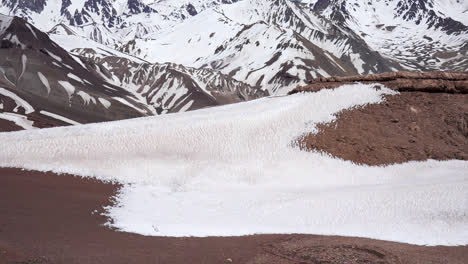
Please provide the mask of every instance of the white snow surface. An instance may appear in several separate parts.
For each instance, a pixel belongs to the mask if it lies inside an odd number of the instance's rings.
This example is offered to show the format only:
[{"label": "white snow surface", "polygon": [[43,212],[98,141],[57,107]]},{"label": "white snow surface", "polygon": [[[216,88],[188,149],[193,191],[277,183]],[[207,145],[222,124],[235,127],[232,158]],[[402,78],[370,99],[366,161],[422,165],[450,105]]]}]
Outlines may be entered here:
[{"label": "white snow surface", "polygon": [[42,114],[53,118],[64,122],[73,125],[78,125],[81,124],[77,122],[68,118],[62,116],[57,114],[52,113],[47,111],[41,110],[40,113]]},{"label": "white snow surface", "polygon": [[30,120],[27,119],[27,116],[22,115],[13,113],[9,113],[5,112],[6,113],[0,113],[0,119],[7,120],[13,122],[18,126],[22,127],[22,128],[27,130],[30,129],[36,129],[33,125],[34,122]]},{"label": "white snow surface", "polygon": [[6,29],[10,26],[13,19],[13,17],[0,14],[0,35],[4,33]]},{"label": "white snow surface", "polygon": [[111,102],[103,98],[98,98],[98,100],[104,107],[108,109],[111,105]]},{"label": "white snow surface", "polygon": [[89,105],[91,103],[96,104],[96,99],[94,97],[83,91],[80,91],[76,93],[84,100],[85,105]]},{"label": "white snow surface", "polygon": [[360,166],[319,153],[301,151],[294,143],[303,133],[316,132],[317,123],[332,122],[339,111],[371,103],[381,103],[384,95],[396,93],[388,89],[377,90],[371,85],[358,84],[330,90],[282,97],[271,97],[248,102],[188,112],[113,122],[21,132],[0,133],[0,166],[69,173],[119,182],[124,185],[117,197],[117,205],[106,209],[112,221],[109,225],[124,231],[157,236],[221,236],[266,233],[299,233],[366,237],[424,245],[456,245],[468,243],[468,161],[437,161],[417,162],[381,167]]},{"label": "white snow surface", "polygon": [[41,72],[37,72],[39,78],[44,86],[46,87],[48,94],[50,94],[51,89],[50,84],[48,80]]},{"label": "white snow surface", "polygon": [[79,82],[84,85],[84,84],[83,80],[79,77],[71,73],[68,73],[67,76],[68,77],[71,79],[75,80],[75,81]]},{"label": "white snow surface", "polygon": [[67,93],[69,97],[70,100],[71,98],[71,97],[74,93],[75,92],[75,88],[72,84],[67,81],[58,81],[59,84],[64,88]]},{"label": "white snow surface", "polygon": [[25,113],[28,114],[29,114],[35,111],[33,107],[27,102],[23,99],[14,93],[4,88],[0,88],[0,95],[2,95],[10,98],[15,101],[15,102],[18,108],[19,106],[23,107],[25,109]]}]

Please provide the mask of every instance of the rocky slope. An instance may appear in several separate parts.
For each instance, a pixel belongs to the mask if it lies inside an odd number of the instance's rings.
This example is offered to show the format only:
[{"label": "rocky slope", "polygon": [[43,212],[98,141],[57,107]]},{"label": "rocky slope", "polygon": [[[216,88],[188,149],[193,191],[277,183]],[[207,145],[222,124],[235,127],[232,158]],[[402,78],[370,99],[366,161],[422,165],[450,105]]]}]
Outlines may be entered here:
[{"label": "rocky slope", "polygon": [[367,76],[341,77],[318,79],[308,86],[293,91],[313,92],[323,89],[332,88],[357,81],[364,82],[380,83],[385,86],[401,92],[397,95],[387,96],[385,104],[371,105],[341,112],[336,122],[329,124],[322,124],[318,126],[319,132],[307,135],[300,140],[304,149],[329,153],[330,155],[362,164],[375,165],[382,165],[427,159],[446,160],[456,159],[468,160],[468,88],[468,73],[393,73]]},{"label": "rocky slope", "polygon": [[27,121],[33,114],[57,121],[61,121],[70,124],[122,119],[143,116],[151,114],[146,105],[139,103],[134,95],[122,88],[106,83],[101,79],[91,75],[80,60],[60,47],[45,34],[20,18],[7,17],[2,15],[0,19],[1,28],[0,35],[0,109],[6,119],[4,111],[10,113],[8,120],[22,122],[25,129],[33,123]]},{"label": "rocky slope", "polygon": [[311,92],[318,91],[325,88],[335,88],[346,84],[359,83],[379,83],[397,91],[402,91],[444,93],[455,93],[468,94],[468,72],[430,72],[426,73],[406,72],[390,72],[381,74],[348,76],[340,77],[341,76],[326,78],[317,78],[310,81],[309,85],[293,89],[289,94],[292,94],[300,92]]}]

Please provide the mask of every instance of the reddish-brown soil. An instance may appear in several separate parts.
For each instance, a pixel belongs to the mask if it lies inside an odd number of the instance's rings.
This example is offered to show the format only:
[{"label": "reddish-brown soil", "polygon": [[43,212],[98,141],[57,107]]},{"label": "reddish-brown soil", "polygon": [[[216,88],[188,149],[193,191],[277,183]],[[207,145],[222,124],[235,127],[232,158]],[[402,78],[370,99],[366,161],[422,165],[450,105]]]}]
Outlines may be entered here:
[{"label": "reddish-brown soil", "polygon": [[7,132],[23,130],[23,128],[17,125],[13,122],[8,120],[5,120],[0,118],[0,132]]},{"label": "reddish-brown soil", "polygon": [[379,83],[384,85],[387,87],[397,91],[425,92],[434,93],[457,93],[468,94],[468,72],[426,72],[422,73],[418,72],[388,72],[386,73],[365,75],[345,76],[339,76],[324,78],[322,77],[311,80],[310,84],[302,87],[299,87],[291,91],[290,94],[301,92],[312,92],[327,88],[335,88],[345,84],[362,83]]},{"label": "reddish-brown soil", "polygon": [[119,186],[66,175],[57,175],[50,173],[28,172],[15,169],[0,169],[0,263],[44,264],[55,263],[140,263],[285,263],[459,263],[465,263],[468,258],[468,247],[425,247],[359,238],[300,235],[263,235],[240,237],[181,238],[149,237],[113,231],[103,226],[106,220],[100,213],[103,207],[110,204],[109,199],[117,190]]},{"label": "reddish-brown soil", "polygon": [[376,165],[399,163],[415,160],[425,160],[429,159],[444,160],[455,159],[468,160],[468,95],[461,94],[412,92],[403,92],[399,95],[387,96],[385,103],[370,105],[352,110],[343,111],[338,116],[337,121],[330,124],[323,124],[319,126],[319,133],[315,135],[311,134],[303,138],[304,147],[308,149],[317,150],[329,153],[333,156],[363,164]]}]

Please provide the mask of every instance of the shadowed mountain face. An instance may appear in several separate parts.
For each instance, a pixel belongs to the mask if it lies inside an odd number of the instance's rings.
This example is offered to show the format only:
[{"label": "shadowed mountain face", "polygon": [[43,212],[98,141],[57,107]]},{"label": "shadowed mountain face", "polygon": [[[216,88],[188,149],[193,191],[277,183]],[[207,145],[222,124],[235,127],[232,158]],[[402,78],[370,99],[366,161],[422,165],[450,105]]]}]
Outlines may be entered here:
[{"label": "shadowed mountain face", "polygon": [[[3,91],[0,95],[2,102],[13,100],[18,105],[12,109],[18,112],[22,103],[29,105],[22,114],[41,113],[52,113],[80,123],[84,123],[111,120],[124,119],[152,114],[145,105],[137,102],[134,95],[122,88],[111,85],[92,75],[78,58],[73,56],[49,39],[48,35],[40,31],[20,18],[1,16],[2,24],[0,34],[0,86]],[[4,103],[2,110],[8,111]]]}]

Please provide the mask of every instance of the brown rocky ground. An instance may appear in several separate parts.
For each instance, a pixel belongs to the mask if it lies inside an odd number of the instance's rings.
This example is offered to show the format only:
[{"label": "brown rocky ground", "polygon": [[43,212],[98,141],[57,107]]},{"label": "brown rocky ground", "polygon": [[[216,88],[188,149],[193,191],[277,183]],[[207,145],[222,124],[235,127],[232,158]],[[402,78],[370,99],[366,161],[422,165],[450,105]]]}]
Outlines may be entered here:
[{"label": "brown rocky ground", "polygon": [[149,237],[113,231],[103,226],[106,219],[98,213],[102,211],[102,207],[110,204],[109,199],[117,190],[119,186],[66,175],[55,175],[51,173],[28,172],[17,169],[0,169],[0,263],[30,264],[73,263],[205,263],[299,263],[303,264],[322,263],[457,263],[465,263],[468,258],[468,246],[458,247],[426,247],[360,238],[304,235],[261,235],[238,237],[182,238]]},{"label": "brown rocky ground", "polygon": [[5,120],[0,118],[0,132],[7,132],[23,130],[23,128],[17,125],[13,122],[8,120]]},{"label": "brown rocky ground", "polygon": [[390,88],[401,92],[405,91],[437,93],[457,93],[468,94],[468,72],[426,72],[422,73],[414,72],[388,72],[386,73],[366,75],[345,76],[341,77],[317,78],[312,80],[309,85],[296,88],[288,94],[292,94],[300,92],[312,92],[324,89],[335,88],[345,84],[359,83],[380,83]]},{"label": "brown rocky ground", "polygon": [[310,134],[301,139],[301,146],[308,150],[316,150],[328,153],[336,157],[362,164],[375,165],[381,165],[431,159],[440,160],[448,160],[453,159],[468,160],[468,73],[454,73],[436,72],[434,73],[391,73],[362,76],[319,78],[315,80],[308,86],[296,89],[291,93],[300,92],[314,92],[323,89],[334,88],[348,83],[361,82],[380,83],[392,89],[399,91],[400,95],[386,96],[386,101],[381,104],[376,104],[344,111],[338,114],[337,121],[330,124],[320,124],[318,134]]},{"label": "brown rocky ground", "polygon": [[462,94],[442,94],[419,92],[403,92],[399,95],[387,96],[385,103],[365,106],[357,109],[343,111],[339,114],[336,122],[319,125],[319,133],[306,136],[303,140],[303,148],[317,150],[329,153],[333,156],[363,164],[376,165],[399,163],[416,160],[425,160],[429,159],[444,160],[455,159],[468,160],[468,95]]}]

